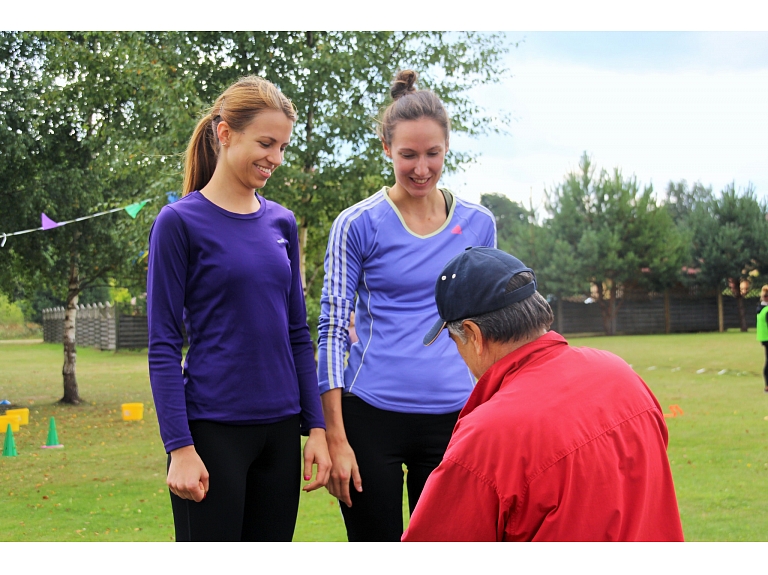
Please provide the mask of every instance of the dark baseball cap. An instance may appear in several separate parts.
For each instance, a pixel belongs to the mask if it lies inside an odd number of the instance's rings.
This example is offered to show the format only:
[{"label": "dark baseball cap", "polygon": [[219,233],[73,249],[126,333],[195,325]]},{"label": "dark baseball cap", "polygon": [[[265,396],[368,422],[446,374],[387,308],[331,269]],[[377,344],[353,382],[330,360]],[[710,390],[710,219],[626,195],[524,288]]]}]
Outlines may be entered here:
[{"label": "dark baseball cap", "polygon": [[[535,273],[515,257],[501,250],[487,247],[469,247],[446,264],[436,282],[435,289],[435,298],[440,319],[435,323],[423,339],[424,346],[431,345],[449,322],[461,320],[498,310],[532,296],[536,290]],[[522,272],[529,272],[534,276],[531,282],[508,293],[506,287],[510,279]]]}]

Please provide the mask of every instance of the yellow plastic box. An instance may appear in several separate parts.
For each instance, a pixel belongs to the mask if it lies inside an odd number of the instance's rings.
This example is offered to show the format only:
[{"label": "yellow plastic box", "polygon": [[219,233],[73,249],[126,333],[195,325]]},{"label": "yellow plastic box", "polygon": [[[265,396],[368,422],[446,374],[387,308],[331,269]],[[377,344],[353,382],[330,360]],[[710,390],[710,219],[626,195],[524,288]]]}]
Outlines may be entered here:
[{"label": "yellow plastic box", "polygon": [[127,403],[121,405],[122,413],[122,418],[124,421],[143,420],[143,403]]},{"label": "yellow plastic box", "polygon": [[6,411],[5,415],[10,416],[14,415],[18,415],[21,417],[20,424],[23,425],[27,425],[29,422],[29,408],[18,408],[16,409],[11,409]]},{"label": "yellow plastic box", "polygon": [[8,424],[10,423],[12,432],[16,432],[19,431],[21,418],[19,415],[4,415],[0,417],[0,433],[6,433]]}]

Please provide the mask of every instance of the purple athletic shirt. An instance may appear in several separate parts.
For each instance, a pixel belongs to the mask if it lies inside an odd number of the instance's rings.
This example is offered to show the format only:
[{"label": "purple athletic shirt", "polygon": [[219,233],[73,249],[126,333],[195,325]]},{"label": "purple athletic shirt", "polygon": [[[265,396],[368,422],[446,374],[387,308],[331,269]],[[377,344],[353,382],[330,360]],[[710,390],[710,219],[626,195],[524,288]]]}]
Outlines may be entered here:
[{"label": "purple athletic shirt", "polygon": [[[167,452],[193,443],[188,420],[206,420],[238,425],[274,423],[300,413],[302,431],[325,427],[320,400],[314,358],[300,276],[297,224],[291,211],[256,194],[262,207],[253,214],[235,214],[218,207],[196,191],[161,210],[150,231],[147,290],[148,306],[150,379],[162,437]],[[186,329],[190,346],[181,372],[182,320]]]}]

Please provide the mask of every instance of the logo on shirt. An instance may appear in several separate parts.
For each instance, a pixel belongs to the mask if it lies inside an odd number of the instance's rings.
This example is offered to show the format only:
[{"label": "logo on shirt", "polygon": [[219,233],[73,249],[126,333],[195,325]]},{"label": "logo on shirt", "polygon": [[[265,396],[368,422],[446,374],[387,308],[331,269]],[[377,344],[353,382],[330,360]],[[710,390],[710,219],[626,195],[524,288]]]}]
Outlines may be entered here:
[{"label": "logo on shirt", "polygon": [[458,235],[462,234],[462,230],[461,226],[457,224],[451,231],[452,234],[458,234]]},{"label": "logo on shirt", "polygon": [[277,243],[283,245],[288,243],[288,241],[287,240],[283,238],[279,238],[278,240],[277,238]]}]

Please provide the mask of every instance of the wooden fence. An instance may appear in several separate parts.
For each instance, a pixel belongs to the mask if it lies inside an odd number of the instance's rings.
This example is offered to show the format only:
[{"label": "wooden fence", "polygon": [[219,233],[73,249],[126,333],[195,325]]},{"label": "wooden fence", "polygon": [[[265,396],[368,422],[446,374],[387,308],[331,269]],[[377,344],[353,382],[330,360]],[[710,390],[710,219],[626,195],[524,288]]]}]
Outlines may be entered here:
[{"label": "wooden fence", "polygon": [[[147,347],[148,339],[147,319],[146,315],[136,315],[132,313],[126,313],[123,308],[113,306],[109,303],[104,303],[77,305],[76,330],[76,341],[78,346],[92,346],[102,350],[112,350],[128,348],[141,349]],[[43,310],[43,331],[44,341],[58,343],[63,341],[63,328],[65,312],[65,308],[60,307]]]},{"label": "wooden fence", "polygon": [[[672,295],[665,299],[664,295],[646,297],[642,299],[626,299],[621,304],[616,318],[615,333],[624,334],[682,333],[689,332],[719,331],[719,314],[716,296],[695,298]],[[603,333],[604,329],[599,305],[595,303],[588,304],[561,300],[551,302],[556,317],[552,328],[563,334],[584,333]],[[722,297],[724,329],[740,327],[737,303],[733,297]],[[757,302],[756,298],[744,298],[743,303],[748,327],[754,327],[754,310]]]},{"label": "wooden fence", "polygon": [[[617,315],[615,333],[620,334],[642,334],[717,331],[719,327],[719,314],[716,296],[694,298],[676,295],[668,296],[659,295],[624,300]],[[103,350],[130,349],[142,349],[148,347],[147,317],[131,310],[100,303],[93,305],[78,306],[76,325],[76,340],[78,345],[93,346]],[[604,333],[604,328],[599,305],[560,300],[551,302],[556,319],[552,328],[562,334]],[[44,341],[58,343],[63,341],[64,307],[43,310],[43,325]],[[723,297],[723,325],[725,329],[740,327],[736,299]],[[745,297],[744,306],[748,327],[754,327],[754,310],[758,299]]]}]

